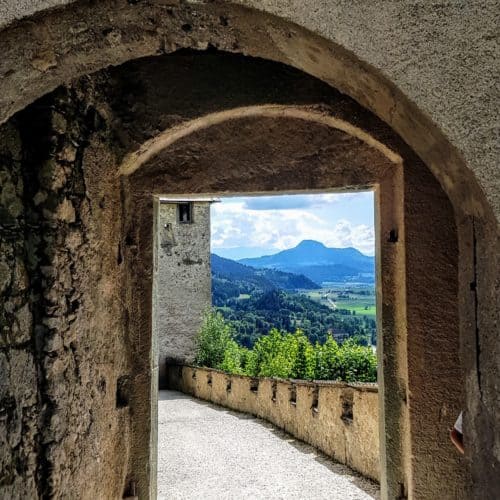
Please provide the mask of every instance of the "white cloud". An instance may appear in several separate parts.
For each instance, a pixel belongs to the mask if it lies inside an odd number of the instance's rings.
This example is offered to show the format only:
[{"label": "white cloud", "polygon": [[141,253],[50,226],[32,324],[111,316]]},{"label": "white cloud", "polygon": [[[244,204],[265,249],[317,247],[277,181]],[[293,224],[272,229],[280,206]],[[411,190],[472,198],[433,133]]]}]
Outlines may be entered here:
[{"label": "white cloud", "polygon": [[330,247],[354,247],[366,254],[373,255],[374,251],[374,228],[365,224],[354,224],[345,218],[333,219],[331,210],[326,210],[326,205],[339,202],[339,195],[347,201],[346,195],[332,194],[316,195],[314,205],[315,209],[297,208],[265,209],[261,206],[255,210],[247,208],[246,201],[214,204],[212,208],[212,246],[214,250],[218,248],[259,247],[278,251],[293,247],[305,239],[313,239],[321,242]]},{"label": "white cloud", "polygon": [[363,197],[372,197],[372,192],[353,192],[351,193],[329,193],[301,195],[302,194],[288,195],[260,196],[249,197],[245,198],[243,203],[245,208],[251,210],[281,210],[304,209],[323,206],[322,207],[334,205],[340,202],[345,203],[355,199],[359,200]]}]

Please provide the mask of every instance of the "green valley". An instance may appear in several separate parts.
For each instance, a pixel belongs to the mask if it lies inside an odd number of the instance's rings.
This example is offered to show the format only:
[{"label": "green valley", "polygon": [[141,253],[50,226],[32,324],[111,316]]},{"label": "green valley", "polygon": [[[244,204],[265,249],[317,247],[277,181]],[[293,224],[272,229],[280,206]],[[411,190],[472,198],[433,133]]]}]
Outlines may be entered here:
[{"label": "green valley", "polygon": [[212,302],[235,332],[235,339],[241,346],[252,347],[258,339],[273,329],[290,332],[298,329],[302,330],[311,343],[324,343],[330,333],[339,343],[354,336],[362,345],[374,345],[376,341],[375,300],[373,284],[348,282],[331,283],[326,287],[322,287],[306,276],[265,267],[255,268],[212,254]]}]

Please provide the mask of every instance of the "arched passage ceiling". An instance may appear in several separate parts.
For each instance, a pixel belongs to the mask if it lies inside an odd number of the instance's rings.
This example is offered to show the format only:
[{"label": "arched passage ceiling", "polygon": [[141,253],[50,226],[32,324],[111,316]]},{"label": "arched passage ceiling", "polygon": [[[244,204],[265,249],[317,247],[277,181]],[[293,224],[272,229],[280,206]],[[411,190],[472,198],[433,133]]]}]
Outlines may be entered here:
[{"label": "arched passage ceiling", "polygon": [[237,117],[194,130],[174,141],[165,141],[163,149],[143,163],[136,165],[138,170],[126,172],[131,176],[131,182],[140,184],[141,192],[161,193],[166,189],[171,193],[281,191],[328,189],[371,186],[385,176],[387,170],[402,164],[398,155],[385,149],[381,151],[362,140],[321,121],[307,120],[299,116],[264,113],[265,107],[263,113]]},{"label": "arched passage ceiling", "polygon": [[[175,54],[152,58],[143,58],[83,79],[73,87],[77,93],[85,96],[87,104],[93,106],[111,129],[106,132],[106,137],[112,137],[112,150],[117,153],[115,165],[109,168],[119,177],[140,178],[146,192],[199,192],[203,190],[245,190],[245,185],[236,181],[259,171],[270,179],[279,171],[282,177],[271,189],[297,189],[342,188],[373,184],[383,177],[385,168],[403,166],[403,159],[414,158],[414,154],[387,125],[348,97],[309,75],[277,63],[215,51],[205,54],[193,51],[180,51]],[[164,173],[168,181],[164,189],[158,189],[159,179]],[[233,175],[235,181],[225,185],[220,176],[227,180]],[[177,177],[182,180],[192,178],[192,184],[177,182]]]},{"label": "arched passage ceiling", "polygon": [[0,72],[4,77],[0,84],[1,121],[58,85],[76,77],[113,65],[144,56],[171,52],[183,47],[202,49],[210,47],[257,56],[286,63],[308,72],[351,96],[391,125],[424,161],[440,181],[458,211],[478,215],[494,215],[471,171],[467,168],[455,149],[432,122],[378,72],[341,47],[295,25],[269,15],[228,4],[210,4],[171,6],[169,2],[141,3],[139,9],[126,2],[114,2],[110,0],[92,4],[77,2],[66,8],[47,12],[9,27],[0,34],[0,43],[4,49]]},{"label": "arched passage ceiling", "polygon": [[[344,162],[343,169],[348,170],[360,166],[368,170],[375,169],[384,163],[402,165],[403,161],[399,154],[392,150],[363,130],[333,116],[303,107],[270,105],[237,108],[201,117],[166,130],[144,144],[136,151],[126,157],[119,171],[120,175],[131,175],[148,162],[159,165],[171,163],[171,154],[165,157],[165,151],[172,146],[175,150],[180,142],[184,142],[191,135],[208,137],[195,139],[199,146],[205,147],[205,156],[219,155],[222,150],[232,151],[226,161],[239,163],[242,156],[254,166],[261,166],[275,159],[269,157],[277,155],[285,162],[294,157],[289,150],[292,145],[304,162],[306,169],[308,157],[310,169],[314,167],[314,161],[328,151],[327,155]],[[193,150],[180,164],[188,167],[200,158]],[[369,160],[366,154],[369,150],[374,161]],[[258,155],[252,150],[256,147],[261,150]],[[214,134],[213,129],[218,126],[221,130]],[[332,141],[337,146],[331,151]],[[273,137],[278,131],[280,136]],[[293,167],[289,174],[293,176]],[[209,160],[207,164],[214,164]]]}]

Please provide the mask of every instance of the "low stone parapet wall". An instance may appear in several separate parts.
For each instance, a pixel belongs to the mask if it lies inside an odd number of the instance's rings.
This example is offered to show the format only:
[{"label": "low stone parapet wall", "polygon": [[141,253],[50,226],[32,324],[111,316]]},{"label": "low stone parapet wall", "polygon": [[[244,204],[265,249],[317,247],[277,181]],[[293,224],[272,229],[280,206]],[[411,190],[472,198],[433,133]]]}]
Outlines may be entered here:
[{"label": "low stone parapet wall", "polygon": [[369,478],[380,481],[378,410],[378,389],[376,384],[353,384],[319,381],[315,382],[251,377],[228,374],[217,370],[188,366],[167,366],[168,387],[240,412],[248,413],[268,421],[299,439],[314,446],[338,462],[345,464]]}]

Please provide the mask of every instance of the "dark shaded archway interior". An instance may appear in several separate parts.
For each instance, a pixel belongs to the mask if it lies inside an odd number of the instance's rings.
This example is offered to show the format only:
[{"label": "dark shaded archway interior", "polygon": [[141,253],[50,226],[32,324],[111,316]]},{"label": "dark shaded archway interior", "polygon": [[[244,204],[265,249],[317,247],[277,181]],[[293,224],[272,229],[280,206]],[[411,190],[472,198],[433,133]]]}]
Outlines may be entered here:
[{"label": "dark shaded archway interior", "polygon": [[[142,498],[149,496],[153,444],[151,392],[154,362],[151,350],[151,309],[153,194],[257,192],[378,186],[381,269],[382,314],[385,453],[383,464],[389,497],[396,491],[423,498],[463,491],[468,469],[448,445],[447,429],[464,402],[458,335],[458,239],[453,208],[434,176],[387,126],[348,97],[317,80],[281,64],[211,51],[202,54],[187,52],[136,61],[81,78],[32,104],[0,128],[2,191],[2,255],[8,269],[0,286],[5,337],[0,359],[6,375],[1,396],[8,410],[0,460],[6,472],[2,487],[8,496],[63,496],[73,491],[87,491],[90,479],[106,498],[121,497],[136,488]],[[402,156],[404,165],[392,165],[380,152],[346,133],[315,123],[285,118],[235,119],[181,139],[128,177],[117,175],[123,158],[151,138],[177,124],[216,111],[263,104],[287,104],[336,117],[358,126]],[[389,242],[385,235],[398,228],[398,243]]]}]

